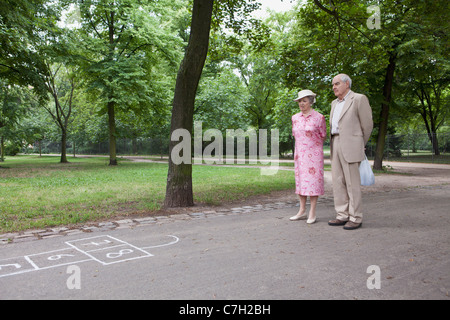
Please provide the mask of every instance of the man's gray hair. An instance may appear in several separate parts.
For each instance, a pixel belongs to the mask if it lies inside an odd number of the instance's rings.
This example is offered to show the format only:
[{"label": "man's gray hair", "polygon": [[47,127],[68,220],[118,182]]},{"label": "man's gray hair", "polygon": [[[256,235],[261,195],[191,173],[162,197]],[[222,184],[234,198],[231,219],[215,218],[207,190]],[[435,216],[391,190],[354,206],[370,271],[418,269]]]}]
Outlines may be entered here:
[{"label": "man's gray hair", "polygon": [[351,88],[352,82],[351,78],[347,75],[345,74],[341,74],[340,79],[343,82],[348,82],[349,84],[349,88]]}]

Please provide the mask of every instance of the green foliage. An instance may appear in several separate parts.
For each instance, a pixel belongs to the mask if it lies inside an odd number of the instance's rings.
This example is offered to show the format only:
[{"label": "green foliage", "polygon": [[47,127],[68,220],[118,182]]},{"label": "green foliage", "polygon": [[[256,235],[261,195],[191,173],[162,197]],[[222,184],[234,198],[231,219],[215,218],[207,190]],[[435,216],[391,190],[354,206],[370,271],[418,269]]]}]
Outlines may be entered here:
[{"label": "green foliage", "polygon": [[20,152],[22,151],[22,146],[20,142],[18,141],[9,141],[5,144],[4,149],[4,155],[7,156],[15,156]]},{"label": "green foliage", "polygon": [[77,2],[80,13],[80,22],[81,26],[77,32],[79,46],[78,51],[82,56],[78,62],[82,65],[86,84],[92,98],[104,114],[107,102],[114,102],[118,109],[124,111],[132,110],[138,114],[146,113],[151,107],[158,112],[166,107],[170,97],[170,89],[173,85],[175,69],[181,58],[181,51],[176,49],[181,47],[182,43],[176,33],[177,31],[173,25],[172,14],[181,9],[181,4],[176,1],[142,1],[122,0],[113,2],[107,1],[81,1]]},{"label": "green foliage", "polygon": [[[21,140],[26,139],[29,135],[29,131],[27,127],[22,126],[21,121],[22,118],[29,114],[32,103],[32,95],[29,89],[12,84],[7,80],[0,79],[0,137],[11,142],[6,145],[14,146],[14,153],[20,152]],[[19,146],[19,150],[15,150],[17,145]]]},{"label": "green foliage", "polygon": [[[347,73],[353,78],[352,90],[368,95],[372,107],[375,125],[375,137],[379,126],[383,121],[388,126],[391,133],[411,120],[405,116],[412,113],[404,110],[421,103],[418,95],[413,93],[425,90],[432,99],[424,105],[434,111],[426,115],[429,123],[434,116],[436,122],[445,123],[448,108],[440,106],[445,99],[448,88],[448,25],[441,22],[449,19],[443,8],[448,8],[448,1],[383,1],[378,3],[380,23],[379,28],[371,29],[367,26],[373,12],[367,10],[374,2],[347,0],[329,2],[318,0],[312,0],[297,4],[297,13],[282,32],[278,60],[283,72],[283,77],[288,88],[310,89],[318,93],[318,108],[328,113],[329,108],[319,104],[326,101],[328,105],[335,98],[330,85],[332,77],[339,73]],[[390,63],[394,68],[394,84],[391,88],[386,81],[387,70]],[[388,113],[381,117],[381,104],[386,104],[389,99]]]},{"label": "green foliage", "polygon": [[[292,141],[290,118],[299,108],[292,100],[300,89],[310,89],[318,94],[315,109],[328,116],[331,101],[335,98],[330,85],[332,76],[339,72],[351,74],[354,90],[368,95],[373,111],[376,135],[380,119],[381,106],[385,98],[382,92],[389,58],[395,56],[396,65],[388,128],[389,133],[417,130],[430,133],[448,130],[449,98],[448,23],[448,0],[400,1],[380,1],[381,29],[368,29],[367,20],[372,14],[366,10],[374,1],[339,0],[329,1],[319,0],[299,1],[292,11],[272,14],[264,22],[251,18],[251,11],[259,6],[257,1],[221,0],[215,2],[208,57],[197,95],[194,119],[203,121],[203,129],[217,128],[223,131],[229,128],[279,128],[283,152],[288,150]],[[116,114],[116,136],[134,139],[156,138],[167,143],[176,72],[189,37],[192,1],[85,0],[81,1],[2,0],[0,8],[0,72],[1,86],[0,133],[6,140],[29,144],[41,139],[60,140],[60,134],[51,117],[38,110],[39,102],[56,116],[55,101],[49,99],[52,75],[61,106],[67,106],[71,78],[77,81],[73,96],[73,106],[67,126],[67,138],[79,146],[97,143],[108,139],[107,103],[113,101]]]},{"label": "green foliage", "polygon": [[3,0],[0,6],[0,78],[8,79],[12,83],[20,84],[26,86],[31,85],[42,101],[47,99],[47,89],[43,78],[48,72],[47,66],[42,58],[44,55],[61,52],[58,48],[48,49],[49,45],[53,44],[57,41],[61,40],[61,34],[57,25],[57,18],[60,14],[60,8],[58,3],[50,3],[44,0]]},{"label": "green foliage", "polygon": [[219,73],[210,77],[205,76],[202,78],[196,100],[195,109],[194,120],[203,122],[203,127],[205,130],[211,128],[220,129],[224,134],[226,129],[236,129],[241,128],[245,130],[248,125],[248,121],[249,117],[247,113],[246,108],[249,98],[247,91],[237,75],[232,72],[229,68],[225,68]]}]

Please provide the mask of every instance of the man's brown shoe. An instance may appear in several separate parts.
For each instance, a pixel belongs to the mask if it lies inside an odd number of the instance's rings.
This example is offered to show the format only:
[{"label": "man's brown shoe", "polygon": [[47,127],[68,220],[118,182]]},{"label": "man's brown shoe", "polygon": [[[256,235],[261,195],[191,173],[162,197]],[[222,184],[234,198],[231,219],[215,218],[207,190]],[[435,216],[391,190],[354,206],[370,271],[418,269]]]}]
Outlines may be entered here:
[{"label": "man's brown shoe", "polygon": [[331,220],[327,223],[331,226],[342,226],[346,224],[347,222],[348,221],[344,221],[337,219],[333,219],[335,220]]},{"label": "man's brown shoe", "polygon": [[357,223],[350,221],[349,221],[344,225],[344,229],[347,230],[353,230],[358,228],[361,227],[362,223]]}]

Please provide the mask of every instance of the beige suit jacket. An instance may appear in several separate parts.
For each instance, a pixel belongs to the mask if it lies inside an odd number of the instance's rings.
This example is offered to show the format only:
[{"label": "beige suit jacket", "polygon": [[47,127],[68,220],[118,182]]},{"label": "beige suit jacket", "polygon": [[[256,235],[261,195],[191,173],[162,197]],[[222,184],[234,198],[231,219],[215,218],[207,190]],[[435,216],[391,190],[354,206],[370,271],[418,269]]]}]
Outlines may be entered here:
[{"label": "beige suit jacket", "polygon": [[[365,95],[352,92],[351,91],[346,99],[338,123],[340,145],[345,161],[349,163],[360,162],[364,159],[364,149],[371,135],[373,127],[372,111],[368,99]],[[332,103],[330,118],[330,133],[331,131],[332,119],[335,107],[339,99],[335,99]]]}]

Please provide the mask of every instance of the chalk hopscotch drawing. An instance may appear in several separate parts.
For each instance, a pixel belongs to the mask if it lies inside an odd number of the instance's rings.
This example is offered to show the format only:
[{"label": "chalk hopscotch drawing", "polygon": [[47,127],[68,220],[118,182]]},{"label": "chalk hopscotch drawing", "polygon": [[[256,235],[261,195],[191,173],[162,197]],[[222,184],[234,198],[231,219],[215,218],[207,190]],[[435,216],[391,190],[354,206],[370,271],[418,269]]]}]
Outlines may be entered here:
[{"label": "chalk hopscotch drawing", "polygon": [[172,239],[171,241],[163,244],[141,248],[121,240],[108,235],[97,236],[67,241],[65,243],[67,247],[61,249],[0,260],[0,278],[19,274],[29,272],[47,269],[65,265],[74,264],[90,261],[96,261],[103,265],[106,265],[153,256],[148,250],[154,248],[168,246],[178,242],[179,238],[173,235],[169,235]]}]

